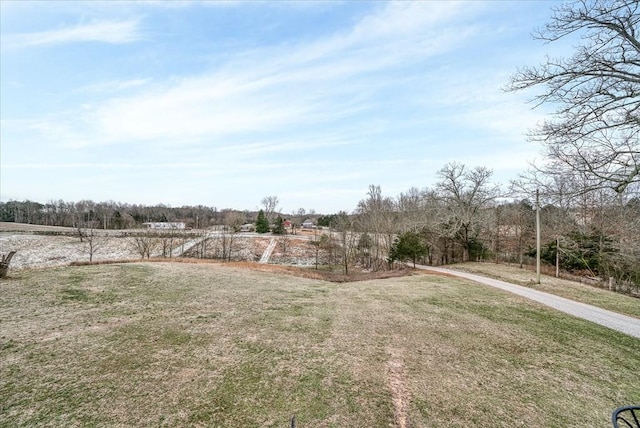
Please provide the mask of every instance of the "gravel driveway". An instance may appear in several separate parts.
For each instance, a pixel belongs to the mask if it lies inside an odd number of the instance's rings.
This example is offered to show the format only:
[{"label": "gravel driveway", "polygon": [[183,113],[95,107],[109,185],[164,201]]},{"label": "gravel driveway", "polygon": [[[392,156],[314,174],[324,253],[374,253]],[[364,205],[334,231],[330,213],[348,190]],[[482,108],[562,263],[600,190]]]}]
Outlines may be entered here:
[{"label": "gravel driveway", "polygon": [[540,291],[502,281],[468,273],[456,271],[444,268],[416,265],[416,268],[445,274],[470,280],[504,290],[538,302],[555,309],[574,316],[591,321],[598,324],[640,339],[640,319],[635,318],[610,311]]}]

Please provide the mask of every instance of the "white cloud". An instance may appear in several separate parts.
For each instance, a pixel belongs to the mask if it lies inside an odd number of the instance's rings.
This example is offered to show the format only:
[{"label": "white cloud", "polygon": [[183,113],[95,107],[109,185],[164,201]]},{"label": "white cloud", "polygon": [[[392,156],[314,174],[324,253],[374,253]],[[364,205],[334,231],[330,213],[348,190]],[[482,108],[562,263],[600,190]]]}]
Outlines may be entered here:
[{"label": "white cloud", "polygon": [[91,113],[80,113],[93,135],[79,141],[103,142],[162,141],[182,142],[203,139],[214,141],[234,135],[282,131],[344,119],[366,110],[380,101],[370,95],[401,78],[386,73],[453,48],[471,35],[468,28],[452,24],[451,19],[460,20],[460,15],[472,6],[455,3],[398,3],[393,2],[361,20],[353,29],[313,42],[305,42],[240,53],[233,60],[217,70],[203,75],[169,80],[137,95],[114,98],[96,106]]},{"label": "white cloud", "polygon": [[453,2],[387,2],[380,11],[363,18],[354,28],[350,36],[353,40],[362,41],[396,39],[400,36],[414,39],[428,34],[433,35],[430,30],[436,28],[440,31],[452,23],[466,15],[471,11],[475,9],[475,5],[471,3]]},{"label": "white cloud", "polygon": [[149,83],[151,79],[127,79],[123,80],[114,80],[102,82],[97,83],[89,85],[81,89],[81,90],[89,92],[107,93],[120,92],[118,91],[128,90],[139,87],[143,86]]},{"label": "white cloud", "polygon": [[142,35],[137,21],[133,20],[128,20],[124,21],[104,21],[65,27],[53,30],[39,32],[16,34],[10,34],[3,36],[4,42],[8,48],[16,48],[86,42],[99,42],[113,44],[124,44],[134,42],[142,39]]}]

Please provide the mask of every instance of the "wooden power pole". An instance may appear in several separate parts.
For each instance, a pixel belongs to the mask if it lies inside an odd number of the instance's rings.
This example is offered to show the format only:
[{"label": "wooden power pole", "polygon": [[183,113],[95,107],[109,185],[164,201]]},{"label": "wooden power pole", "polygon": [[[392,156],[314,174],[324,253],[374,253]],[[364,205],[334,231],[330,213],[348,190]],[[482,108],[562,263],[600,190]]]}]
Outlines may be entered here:
[{"label": "wooden power pole", "polygon": [[540,243],[541,239],[540,216],[539,189],[536,189],[536,283],[540,285],[541,254],[541,245]]}]

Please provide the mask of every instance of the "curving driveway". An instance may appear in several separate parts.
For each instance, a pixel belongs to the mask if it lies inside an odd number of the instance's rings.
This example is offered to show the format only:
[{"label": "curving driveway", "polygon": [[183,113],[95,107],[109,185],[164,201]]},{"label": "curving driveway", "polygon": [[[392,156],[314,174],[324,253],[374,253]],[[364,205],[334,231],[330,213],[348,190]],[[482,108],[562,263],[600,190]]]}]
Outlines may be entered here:
[{"label": "curving driveway", "polygon": [[416,265],[416,268],[445,274],[466,279],[513,293],[538,302],[568,314],[591,321],[598,324],[640,339],[640,319],[620,314],[610,311],[540,291],[502,281],[464,272],[461,272],[449,269],[419,265]]}]

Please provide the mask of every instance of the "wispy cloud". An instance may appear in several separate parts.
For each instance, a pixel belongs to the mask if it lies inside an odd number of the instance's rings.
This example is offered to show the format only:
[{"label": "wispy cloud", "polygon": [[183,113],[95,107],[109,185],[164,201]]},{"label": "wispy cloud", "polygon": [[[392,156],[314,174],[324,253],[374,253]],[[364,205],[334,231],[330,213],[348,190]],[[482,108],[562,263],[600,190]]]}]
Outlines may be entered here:
[{"label": "wispy cloud", "polygon": [[193,141],[204,139],[210,142],[236,135],[247,135],[252,133],[287,132],[319,124],[346,120],[376,106],[380,102],[374,95],[403,77],[400,72],[402,67],[451,50],[471,36],[472,30],[461,25],[453,25],[451,20],[460,18],[472,6],[455,3],[394,3],[385,5],[364,18],[351,29],[314,41],[307,41],[238,53],[236,57],[216,70],[196,76],[177,78],[155,84],[153,88],[132,96],[114,98],[97,106],[91,113],[82,115],[84,122],[91,126],[95,135],[85,141],[121,142],[126,141]]},{"label": "wispy cloud", "polygon": [[9,34],[3,37],[4,41],[3,45],[8,49],[14,48],[29,47],[86,42],[96,42],[112,44],[124,44],[137,41],[143,38],[138,22],[135,20],[128,20],[124,21],[106,21],[63,27],[58,29],[40,32],[25,33],[17,34]]},{"label": "wispy cloud", "polygon": [[97,83],[86,86],[80,89],[88,92],[101,93],[110,93],[133,89],[133,88],[140,87],[150,82],[150,79],[128,79],[124,80],[113,80],[102,82]]},{"label": "wispy cloud", "polygon": [[[278,194],[290,204],[331,210],[352,208],[354,198],[364,197],[368,184],[380,184],[389,193],[429,185],[437,170],[450,160],[489,167],[505,177],[524,166],[536,148],[525,145],[523,133],[540,115],[522,103],[522,96],[500,92],[517,49],[483,51],[484,46],[496,46],[510,38],[499,34],[490,20],[495,4],[482,2],[369,2],[343,8],[350,15],[336,19],[333,3],[312,2],[309,7],[328,7],[321,14],[292,12],[288,3],[264,4],[233,3],[234,15],[251,16],[250,21],[271,7],[277,10],[263,25],[281,26],[287,30],[246,31],[247,21],[225,21],[233,30],[208,27],[202,15],[212,12],[198,2],[166,4],[126,2],[124,11],[94,14],[99,21],[45,32],[4,35],[2,44],[25,47],[48,46],[82,42],[129,43],[144,39],[138,16],[144,16],[145,31],[157,36],[157,43],[95,52],[96,66],[88,72],[79,55],[75,83],[55,91],[34,110],[26,106],[2,117],[4,182],[21,187],[25,168],[39,190],[50,185],[50,193],[83,185],[91,198],[146,198],[200,201],[206,197],[223,206],[248,207],[265,194]],[[317,25],[308,32],[285,25],[300,17],[311,20],[317,16],[336,20],[334,25]],[[41,51],[41,64],[56,60],[58,51],[51,50],[51,59]],[[38,95],[52,86],[31,84]],[[215,11],[215,18],[225,17],[223,9]],[[26,84],[15,99],[30,88]],[[322,198],[324,207],[315,204]]]}]

